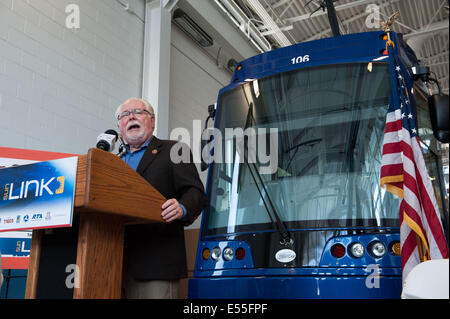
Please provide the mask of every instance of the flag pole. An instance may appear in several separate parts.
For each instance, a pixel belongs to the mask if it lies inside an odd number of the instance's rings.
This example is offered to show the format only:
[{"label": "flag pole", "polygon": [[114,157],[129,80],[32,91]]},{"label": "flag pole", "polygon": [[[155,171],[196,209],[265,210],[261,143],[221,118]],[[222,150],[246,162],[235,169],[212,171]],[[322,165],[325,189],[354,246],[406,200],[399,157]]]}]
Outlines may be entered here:
[{"label": "flag pole", "polygon": [[421,238],[416,234],[416,238],[419,255],[421,262],[423,262],[429,260],[426,247],[425,246]]},{"label": "flag pole", "polygon": [[390,38],[390,37],[391,26],[394,24],[400,13],[401,12],[397,11],[389,17],[387,21],[383,22],[384,27],[384,31],[386,32],[388,38],[386,44],[386,52],[388,48],[388,46],[390,46],[394,47],[395,46],[393,41]]},{"label": "flag pole", "polygon": [[[390,37],[390,33],[392,26],[396,21],[399,16],[400,13],[401,12],[397,11],[389,17],[383,24],[384,30],[387,36],[386,47],[386,51],[390,54],[391,54],[388,49],[389,47],[394,48],[395,46],[394,42],[392,41]],[[428,260],[428,252],[426,247],[425,244],[417,233],[416,234],[416,239],[419,257],[421,261],[422,262]]]}]

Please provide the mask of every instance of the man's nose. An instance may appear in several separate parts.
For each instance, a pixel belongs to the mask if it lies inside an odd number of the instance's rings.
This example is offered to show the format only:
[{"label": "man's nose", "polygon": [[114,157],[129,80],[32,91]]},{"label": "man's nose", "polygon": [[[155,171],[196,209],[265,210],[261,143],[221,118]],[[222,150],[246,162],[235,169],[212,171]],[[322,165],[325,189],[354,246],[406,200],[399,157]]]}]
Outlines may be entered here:
[{"label": "man's nose", "polygon": [[136,114],[132,113],[131,111],[128,117],[130,119],[128,120],[137,119]]}]

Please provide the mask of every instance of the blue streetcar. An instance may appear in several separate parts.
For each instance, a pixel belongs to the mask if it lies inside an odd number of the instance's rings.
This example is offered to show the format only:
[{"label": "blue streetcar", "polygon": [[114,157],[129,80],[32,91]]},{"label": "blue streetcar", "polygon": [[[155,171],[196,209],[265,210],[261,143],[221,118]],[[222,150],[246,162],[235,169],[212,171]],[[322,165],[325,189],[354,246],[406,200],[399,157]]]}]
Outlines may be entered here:
[{"label": "blue streetcar", "polygon": [[[223,135],[214,135],[213,161],[209,164],[207,187],[209,206],[203,213],[194,276],[189,282],[189,298],[399,298],[402,289],[399,241],[399,199],[380,187],[379,179],[386,114],[392,92],[386,46],[387,38],[385,32],[369,32],[335,37],[297,44],[255,56],[238,64],[230,84],[219,91],[214,128]],[[433,183],[443,217],[446,211],[438,158],[439,152],[429,119],[426,88],[421,80],[414,82],[413,72],[402,75],[415,103],[419,130],[430,175],[436,177]],[[392,32],[390,36],[395,45],[393,50],[406,71],[419,64],[416,56],[399,35]],[[254,156],[250,161],[250,152],[239,144],[249,145],[251,138],[258,141],[257,148],[263,150],[263,155],[276,154],[269,164],[268,157]],[[229,129],[246,133],[251,127],[255,135],[248,134],[244,139],[223,132]],[[270,166],[270,173],[261,173]]]}]

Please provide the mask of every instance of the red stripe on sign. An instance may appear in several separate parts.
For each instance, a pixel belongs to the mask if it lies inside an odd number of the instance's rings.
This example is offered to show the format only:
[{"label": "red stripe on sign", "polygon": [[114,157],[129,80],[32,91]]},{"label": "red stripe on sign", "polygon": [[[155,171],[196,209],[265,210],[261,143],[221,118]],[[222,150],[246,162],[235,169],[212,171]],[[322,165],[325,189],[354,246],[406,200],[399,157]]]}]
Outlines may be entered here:
[{"label": "red stripe on sign", "polygon": [[28,269],[29,259],[29,257],[2,257],[1,261],[2,269]]},{"label": "red stripe on sign", "polygon": [[32,150],[24,149],[8,148],[0,147],[0,157],[6,158],[21,159],[26,160],[45,161],[69,157],[78,156],[77,154],[73,154],[53,152],[41,151]]}]

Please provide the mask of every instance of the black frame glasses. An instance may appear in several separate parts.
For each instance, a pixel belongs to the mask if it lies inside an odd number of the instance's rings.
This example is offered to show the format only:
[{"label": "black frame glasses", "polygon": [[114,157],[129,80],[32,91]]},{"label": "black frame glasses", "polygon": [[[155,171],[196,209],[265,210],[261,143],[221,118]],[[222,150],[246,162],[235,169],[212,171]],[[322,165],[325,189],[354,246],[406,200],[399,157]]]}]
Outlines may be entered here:
[{"label": "black frame glasses", "polygon": [[122,112],[122,113],[117,116],[117,120],[119,121],[124,118],[129,116],[130,114],[139,115],[143,114],[145,112],[149,114],[151,116],[153,116],[153,114],[148,111],[148,110],[140,108],[136,108],[131,110]]}]

